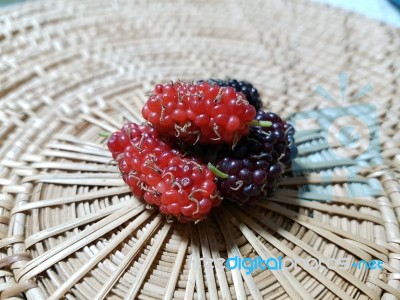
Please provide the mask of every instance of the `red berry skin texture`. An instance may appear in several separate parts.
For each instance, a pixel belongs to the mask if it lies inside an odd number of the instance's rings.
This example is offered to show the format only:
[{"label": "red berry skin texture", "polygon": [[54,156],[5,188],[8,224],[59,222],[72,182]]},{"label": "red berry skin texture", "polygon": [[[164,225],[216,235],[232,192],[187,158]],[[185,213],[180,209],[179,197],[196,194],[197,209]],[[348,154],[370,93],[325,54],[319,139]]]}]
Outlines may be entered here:
[{"label": "red berry skin texture", "polygon": [[220,87],[215,83],[202,82],[198,83],[177,82],[175,83],[163,85],[159,84],[154,88],[150,97],[145,104],[142,110],[142,114],[145,120],[151,123],[154,129],[159,132],[161,136],[179,141],[189,145],[198,143],[203,144],[228,144],[233,145],[243,136],[247,135],[250,127],[249,122],[255,118],[256,110],[253,106],[249,104],[244,95],[240,92],[236,92],[234,88],[229,86]]},{"label": "red berry skin texture", "polygon": [[[215,175],[203,164],[195,158],[185,157],[177,150],[173,149],[171,145],[161,138],[159,133],[153,128],[148,125],[139,125],[132,122],[124,125],[120,131],[114,132],[108,141],[108,147],[113,157],[117,162],[124,181],[131,189],[135,196],[142,197],[149,205],[158,206],[160,211],[167,216],[172,216],[182,222],[199,221],[205,218],[210,212],[212,207],[218,206],[221,201],[217,188]],[[155,90],[166,94],[170,100],[176,96],[175,88],[158,85]]]}]

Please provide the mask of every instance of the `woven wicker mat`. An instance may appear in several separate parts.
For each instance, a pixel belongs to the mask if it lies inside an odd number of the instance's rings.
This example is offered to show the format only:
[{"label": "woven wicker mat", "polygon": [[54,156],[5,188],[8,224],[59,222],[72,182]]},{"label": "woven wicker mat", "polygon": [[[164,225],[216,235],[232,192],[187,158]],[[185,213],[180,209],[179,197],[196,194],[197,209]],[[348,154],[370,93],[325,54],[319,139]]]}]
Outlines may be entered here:
[{"label": "woven wicker mat", "polygon": [[[400,236],[399,232],[400,204],[399,167],[400,129],[399,122],[400,34],[398,30],[365,18],[311,2],[275,0],[251,1],[118,1],[44,0],[15,5],[0,9],[0,267],[0,298],[66,299],[263,299],[400,299]],[[331,108],[333,97],[344,106],[353,105],[345,101],[354,96],[358,104],[376,107],[382,162],[370,166],[371,157],[361,159],[368,166],[350,178],[345,174],[352,164],[331,160],[331,153],[318,143],[323,137],[321,132],[310,130],[297,134],[301,160],[317,169],[313,173],[300,176],[288,175],[275,197],[256,207],[242,208],[226,203],[206,220],[196,225],[169,223],[154,210],[146,209],[143,203],[132,196],[124,185],[99,133],[119,129],[125,120],[141,121],[140,107],[154,83],[180,79],[190,80],[210,77],[246,79],[257,85],[267,108],[287,116],[292,113]],[[258,269],[249,274],[244,270],[213,267],[206,260],[217,262],[228,257],[252,258],[257,257],[280,257],[311,259],[345,258],[352,262],[379,260],[383,262],[383,270],[353,267],[348,269],[298,266],[292,270],[275,271]]]}]

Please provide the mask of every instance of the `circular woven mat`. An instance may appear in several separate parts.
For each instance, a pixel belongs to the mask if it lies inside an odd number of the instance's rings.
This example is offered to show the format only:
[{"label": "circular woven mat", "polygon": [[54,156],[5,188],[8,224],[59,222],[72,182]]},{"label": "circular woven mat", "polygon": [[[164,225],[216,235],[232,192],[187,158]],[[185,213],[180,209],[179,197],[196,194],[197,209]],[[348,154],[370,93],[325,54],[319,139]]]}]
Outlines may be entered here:
[{"label": "circular woven mat", "polygon": [[[377,22],[308,1],[263,0],[259,1],[118,1],[44,0],[15,5],[0,9],[0,284],[1,298],[56,299],[206,299],[400,299],[400,188],[399,184],[400,114],[400,31]],[[315,145],[315,141],[325,139],[320,131],[298,133],[300,159],[316,167],[315,172],[299,176],[288,174],[275,197],[256,207],[239,207],[226,203],[202,223],[187,225],[166,222],[165,218],[133,197],[125,186],[99,132],[116,130],[127,120],[141,122],[140,107],[155,83],[178,79],[190,80],[210,77],[246,79],[258,87],[267,109],[283,114],[330,108],[330,98],[340,99],[346,87],[347,99],[357,95],[357,103],[372,104],[377,108],[382,164],[368,168],[350,178],[343,175],[350,165],[332,162],[328,150]],[[313,259],[346,258],[351,262],[381,260],[384,269],[353,268],[339,269],[297,267],[287,271],[255,270],[249,275],[245,270],[222,268],[206,262],[236,256],[243,258],[274,257]],[[338,81],[338,74],[346,71],[350,78],[345,86]],[[374,88],[365,95],[357,94],[361,87],[370,85]],[[327,170],[332,172],[329,178],[323,176]]]}]

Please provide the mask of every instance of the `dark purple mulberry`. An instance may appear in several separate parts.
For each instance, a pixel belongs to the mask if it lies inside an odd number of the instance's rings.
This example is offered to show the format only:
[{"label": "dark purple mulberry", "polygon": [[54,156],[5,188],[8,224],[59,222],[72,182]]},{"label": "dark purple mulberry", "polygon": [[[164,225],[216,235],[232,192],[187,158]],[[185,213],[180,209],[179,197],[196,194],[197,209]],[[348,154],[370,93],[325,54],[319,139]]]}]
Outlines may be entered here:
[{"label": "dark purple mulberry", "polygon": [[269,121],[273,124],[269,127],[252,126],[249,135],[240,140],[234,149],[228,147],[219,149],[216,161],[216,168],[227,175],[226,178],[218,178],[218,186],[223,197],[230,199],[240,204],[248,204],[256,202],[266,197],[274,194],[275,190],[285,171],[290,165],[291,161],[297,154],[297,149],[293,138],[294,132],[293,126],[287,123],[276,114],[270,112],[258,111],[255,119],[261,121]]}]

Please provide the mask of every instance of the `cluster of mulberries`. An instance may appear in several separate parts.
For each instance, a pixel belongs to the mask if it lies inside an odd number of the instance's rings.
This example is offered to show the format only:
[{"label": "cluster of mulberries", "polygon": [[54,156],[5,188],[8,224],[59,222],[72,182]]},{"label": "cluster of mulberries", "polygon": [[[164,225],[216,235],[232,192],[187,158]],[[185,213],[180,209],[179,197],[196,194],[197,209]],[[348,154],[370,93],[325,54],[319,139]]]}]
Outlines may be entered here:
[{"label": "cluster of mulberries", "polygon": [[256,89],[249,82],[233,80],[226,81],[211,79],[195,83],[179,82],[163,85],[158,83],[142,109],[142,114],[148,123],[141,125],[131,123],[125,124],[120,131],[114,132],[108,141],[108,147],[118,164],[123,179],[135,195],[144,199],[149,205],[157,206],[163,214],[174,217],[183,222],[200,220],[206,217],[213,207],[220,205],[222,199],[231,200],[240,204],[251,204],[272,195],[285,170],[298,152],[294,142],[294,128],[275,113],[261,111],[262,103]]}]

